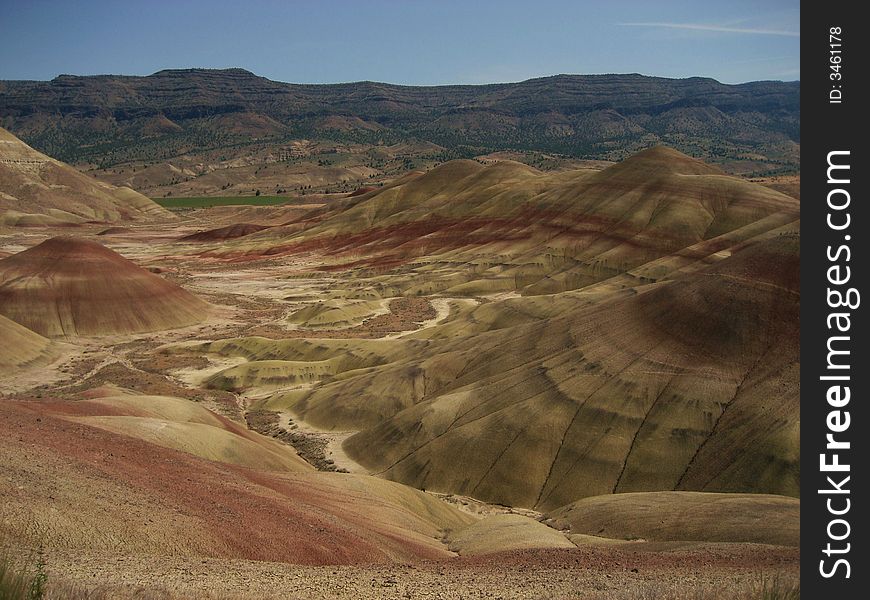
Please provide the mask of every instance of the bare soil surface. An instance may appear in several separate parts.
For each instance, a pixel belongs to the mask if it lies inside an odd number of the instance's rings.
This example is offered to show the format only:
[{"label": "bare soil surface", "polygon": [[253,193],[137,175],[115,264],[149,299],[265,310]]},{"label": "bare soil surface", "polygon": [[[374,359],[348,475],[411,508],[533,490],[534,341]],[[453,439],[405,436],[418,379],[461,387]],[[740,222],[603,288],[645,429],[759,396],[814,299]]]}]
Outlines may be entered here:
[{"label": "bare soil surface", "polygon": [[292,598],[316,600],[394,599],[431,600],[499,599],[507,600],[544,599],[638,600],[655,598],[724,600],[758,598],[765,581],[797,582],[799,557],[797,550],[761,546],[717,544],[636,544],[625,547],[592,547],[573,550],[529,551],[483,557],[391,565],[314,567],[265,562],[135,556],[109,558],[101,556],[49,555],[50,573],[92,586],[123,584],[141,594],[156,593],[165,598]]}]

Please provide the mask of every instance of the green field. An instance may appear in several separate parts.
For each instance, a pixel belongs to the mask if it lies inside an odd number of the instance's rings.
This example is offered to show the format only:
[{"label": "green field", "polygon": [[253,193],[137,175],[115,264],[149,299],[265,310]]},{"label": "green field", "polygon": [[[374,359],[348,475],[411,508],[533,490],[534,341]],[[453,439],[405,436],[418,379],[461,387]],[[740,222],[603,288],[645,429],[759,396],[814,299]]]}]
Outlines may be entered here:
[{"label": "green field", "polygon": [[175,197],[151,198],[157,203],[165,208],[204,208],[217,206],[238,205],[278,205],[290,202],[294,198],[286,196],[262,196],[242,196],[220,197]]}]

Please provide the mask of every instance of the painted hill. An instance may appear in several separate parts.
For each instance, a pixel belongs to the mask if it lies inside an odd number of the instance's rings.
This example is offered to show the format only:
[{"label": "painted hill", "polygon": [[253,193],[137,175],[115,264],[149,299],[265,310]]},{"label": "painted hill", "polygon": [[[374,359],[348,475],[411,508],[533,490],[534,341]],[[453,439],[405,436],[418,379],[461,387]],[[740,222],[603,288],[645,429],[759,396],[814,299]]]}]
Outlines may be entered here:
[{"label": "painted hill", "polygon": [[351,272],[350,299],[410,295],[473,296],[476,308],[453,308],[443,324],[400,339],[365,346],[352,340],[306,347],[304,341],[275,342],[254,338],[209,345],[200,349],[249,361],[231,368],[234,390],[280,385],[282,368],[289,378],[303,372],[312,388],[275,393],[262,403],[271,410],[287,410],[317,428],[360,431],[343,444],[347,453],[373,473],[423,489],[462,494],[503,504],[548,510],[587,496],[624,492],[674,490],[797,495],[799,476],[799,201],[764,187],[722,174],[719,170],[673,150],[657,146],[603,170],[544,173],[513,162],[484,166],[474,161],[453,161],[429,172],[409,175],[390,186],[342,201],[291,226],[274,228],[207,249],[208,254],[234,259],[292,252],[336,261],[325,269]]},{"label": "painted hill", "polygon": [[160,446],[174,449],[210,460],[273,472],[308,472],[313,468],[297,455],[291,447],[251,431],[196,404],[182,398],[137,395],[132,393],[123,393],[115,396],[103,396],[82,401],[87,416],[74,417],[80,422],[108,431],[140,439]]},{"label": "painted hill", "polygon": [[175,328],[199,323],[207,316],[209,305],[180,287],[146,270],[102,245],[92,241],[71,237],[55,237],[27,250],[0,260],[0,313],[44,336],[89,336],[130,333]]},{"label": "painted hill", "polygon": [[[249,361],[228,370],[252,372],[264,365],[282,365],[287,374],[272,381],[275,387],[304,371],[314,388],[274,393],[261,404],[269,410],[285,410],[319,429],[362,430],[344,443],[345,452],[373,473],[423,489],[468,495],[497,503],[549,510],[587,496],[626,492],[671,490],[765,493],[796,496],[799,488],[799,237],[797,220],[783,225],[763,220],[574,292],[491,301],[452,314],[444,324],[398,340],[274,340],[250,338],[199,345],[192,350]],[[237,388],[263,387],[262,381],[239,378]]]},{"label": "painted hill", "polygon": [[128,188],[115,187],[92,178],[63,163],[38,152],[4,129],[0,128],[0,225],[17,225],[21,226],[73,224],[88,221],[103,221],[112,222],[157,217],[168,217],[172,215],[146,197]]},{"label": "painted hill", "polygon": [[[581,170],[545,174],[522,164],[506,161],[485,167],[474,161],[450,161],[424,174],[409,175],[384,188],[338,202],[288,227],[278,227],[246,237],[244,243],[214,248],[213,255],[254,258],[267,254],[316,252],[327,257],[330,270],[364,267],[400,269],[389,283],[404,294],[446,293],[469,295],[518,290],[526,294],[546,294],[585,287],[691,246],[768,219],[784,223],[798,218],[800,202],[774,190],[733,177],[670,148],[653,147],[601,171]],[[433,264],[453,265],[445,278]]]}]

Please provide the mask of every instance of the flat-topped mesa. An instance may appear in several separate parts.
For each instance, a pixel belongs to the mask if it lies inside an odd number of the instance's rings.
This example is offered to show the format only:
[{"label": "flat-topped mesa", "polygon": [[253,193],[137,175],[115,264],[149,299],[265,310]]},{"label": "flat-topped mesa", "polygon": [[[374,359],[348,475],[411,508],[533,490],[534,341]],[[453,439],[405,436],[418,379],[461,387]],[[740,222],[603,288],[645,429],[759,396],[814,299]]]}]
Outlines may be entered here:
[{"label": "flat-topped mesa", "polygon": [[0,260],[0,313],[34,331],[48,337],[94,336],[154,331],[188,326],[202,322],[208,315],[210,305],[177,285],[141,267],[99,243],[74,237],[61,236],[49,239],[32,248]]},{"label": "flat-topped mesa", "polygon": [[261,78],[250,71],[243,68],[233,67],[234,68],[216,69],[203,68],[171,69],[163,69],[152,74],[151,77],[157,77],[173,75],[179,76],[188,75],[219,75],[240,76]]},{"label": "flat-topped mesa", "polygon": [[[187,149],[200,147],[203,134],[217,144],[195,161],[212,161],[205,154],[216,151],[230,159],[247,155],[248,143],[274,136],[276,145],[303,130],[308,141],[347,144],[361,151],[418,157],[428,163],[433,154],[463,155],[471,147],[611,159],[621,149],[641,148],[651,143],[667,143],[711,157],[716,145],[726,145],[745,166],[760,161],[799,167],[800,82],[758,82],[730,85],[703,78],[671,79],[634,74],[562,75],[511,83],[480,85],[409,86],[368,81],[328,84],[298,84],[273,81],[241,69],[167,69],[148,76],[61,76],[52,81],[0,81],[0,119],[7,128],[61,159],[72,163],[115,164],[120,155],[131,161],[151,164],[158,148],[178,149],[177,160],[190,155]],[[204,193],[211,185],[207,179],[201,184],[170,184],[175,194],[193,185]],[[271,124],[260,128],[245,125],[254,118]],[[99,169],[103,176],[118,181],[108,169]],[[377,148],[378,137],[391,145]]]}]

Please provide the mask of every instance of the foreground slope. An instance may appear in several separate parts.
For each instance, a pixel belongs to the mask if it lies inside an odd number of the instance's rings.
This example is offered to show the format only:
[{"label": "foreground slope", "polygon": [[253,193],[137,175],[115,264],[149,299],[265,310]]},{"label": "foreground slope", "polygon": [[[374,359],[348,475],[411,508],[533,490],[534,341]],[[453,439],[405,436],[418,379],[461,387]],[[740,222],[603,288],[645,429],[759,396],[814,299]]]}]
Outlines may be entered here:
[{"label": "foreground slope", "polygon": [[[16,402],[8,399],[0,404],[0,419],[17,434],[0,439],[0,459],[4,475],[0,482],[0,535],[22,547],[42,545],[48,552],[88,553],[110,560],[135,555],[263,560],[301,564],[358,564],[450,557],[439,537],[441,530],[461,528],[475,520],[432,497],[402,485],[369,477],[316,472],[305,464],[293,465],[294,450],[267,438],[256,442],[262,449],[271,444],[273,456],[284,453],[286,464],[256,464],[257,456],[246,450],[257,435],[229,422],[184,400],[127,395],[82,401]],[[187,423],[191,418],[212,423],[197,423],[236,439],[237,455],[203,457],[175,449],[138,433],[147,429],[154,414],[167,423]],[[107,431],[107,420],[126,418],[129,425],[122,431]],[[239,463],[238,457],[247,457],[253,462]]]},{"label": "foreground slope", "polygon": [[80,223],[86,221],[122,221],[156,217],[171,217],[170,213],[146,197],[128,188],[117,187],[101,182],[35,150],[4,129],[0,127],[0,225],[58,225]]},{"label": "foreground slope", "polygon": [[177,285],[142,268],[97,242],[66,236],[52,238],[26,250],[0,260],[0,313],[44,336],[88,336],[129,333],[176,328],[198,323],[208,316],[209,305]]}]

